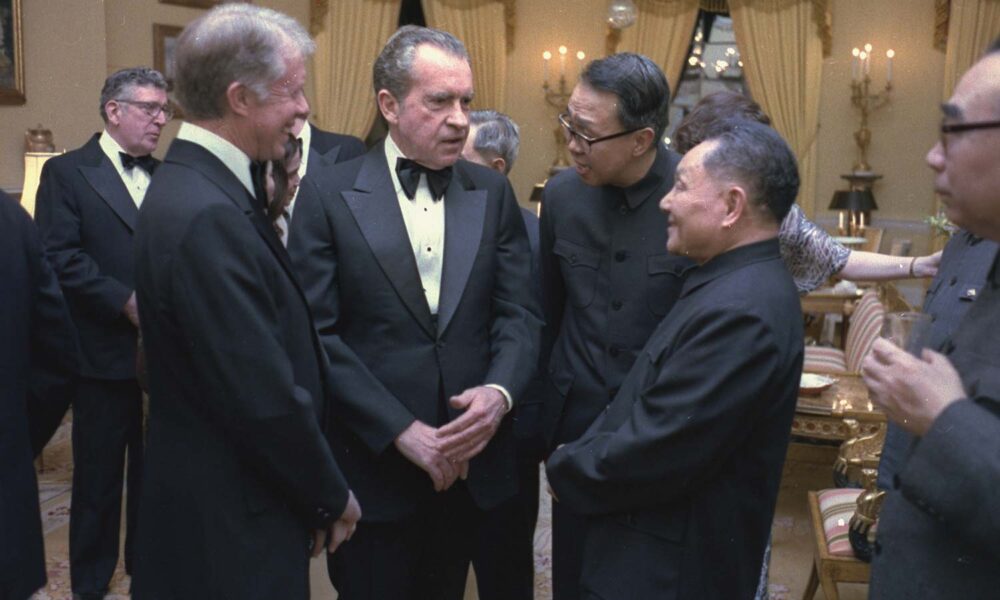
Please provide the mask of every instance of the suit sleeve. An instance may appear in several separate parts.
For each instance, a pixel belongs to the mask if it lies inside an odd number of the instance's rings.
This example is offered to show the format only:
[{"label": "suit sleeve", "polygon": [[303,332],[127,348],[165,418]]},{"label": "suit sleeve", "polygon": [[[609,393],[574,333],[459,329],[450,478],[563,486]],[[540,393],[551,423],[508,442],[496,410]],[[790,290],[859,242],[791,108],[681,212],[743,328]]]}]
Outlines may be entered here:
[{"label": "suit sleeve", "polygon": [[[777,371],[781,354],[770,331],[759,317],[744,312],[718,310],[705,312],[687,325],[663,358],[643,352],[638,361],[653,361],[647,381],[635,388],[637,397],[618,397],[581,438],[554,451],[547,464],[548,480],[558,499],[579,514],[594,515],[637,510],[663,504],[688,494],[702,482],[711,479],[730,453],[741,447],[750,430],[749,426],[766,407],[768,383]],[[626,400],[631,403],[630,411],[619,426],[610,427],[605,423],[616,406]]]},{"label": "suit sleeve", "polygon": [[[172,301],[177,308],[178,329],[186,334],[185,342],[197,371],[197,380],[205,383],[205,407],[229,433],[249,463],[267,480],[275,483],[317,528],[342,514],[348,499],[348,486],[323,435],[310,393],[295,384],[293,367],[281,342],[285,332],[280,330],[279,307],[267,283],[275,270],[264,267],[273,261],[256,232],[248,226],[246,217],[229,206],[216,206],[198,214],[186,233],[171,264]],[[328,515],[317,514],[316,507],[322,508]]]},{"label": "suit sleeve", "polygon": [[83,250],[82,226],[78,195],[65,173],[66,165],[54,165],[51,160],[45,164],[40,180],[36,204],[36,219],[46,251],[46,255],[57,275],[64,293],[72,298],[76,305],[87,307],[93,315],[109,322],[121,317],[123,309],[133,290],[118,280],[103,273],[95,261]]},{"label": "suit sleeve", "polygon": [[372,452],[379,455],[388,448],[400,434],[416,420],[415,416],[381,383],[338,333],[340,306],[338,280],[338,261],[331,216],[327,211],[327,202],[323,201],[315,178],[307,177],[301,186],[310,188],[308,193],[300,195],[288,249],[312,311],[315,324],[330,362],[330,379],[337,404],[338,415]]},{"label": "suit sleeve", "polygon": [[543,313],[545,324],[543,331],[540,367],[543,372],[547,369],[553,346],[560,332],[566,295],[558,258],[553,251],[555,240],[555,229],[551,209],[546,211],[547,205],[544,199],[548,191],[548,185],[544,191],[539,228],[539,257]]},{"label": "suit sleeve", "polygon": [[987,524],[995,523],[1000,506],[996,492],[1000,479],[1000,409],[995,400],[977,402],[966,399],[954,403],[942,412],[916,446],[899,475],[901,494],[932,517],[946,524],[954,534],[987,550],[996,560],[1000,560],[1000,539],[995,535],[996,528]]},{"label": "suit sleeve", "polygon": [[491,339],[492,360],[484,383],[502,385],[511,395],[515,404],[522,398],[537,368],[542,321],[536,299],[533,294],[531,270],[531,250],[522,215],[509,182],[504,177],[500,203],[500,228],[498,234],[496,272],[493,276]]}]

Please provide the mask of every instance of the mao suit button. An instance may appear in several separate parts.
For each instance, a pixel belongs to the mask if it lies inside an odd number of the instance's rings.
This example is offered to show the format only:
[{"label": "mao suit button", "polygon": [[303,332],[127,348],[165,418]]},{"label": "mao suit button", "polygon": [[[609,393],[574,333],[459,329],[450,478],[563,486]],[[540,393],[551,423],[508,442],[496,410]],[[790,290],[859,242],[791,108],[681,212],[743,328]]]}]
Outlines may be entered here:
[{"label": "mao suit button", "polygon": [[616,311],[620,310],[623,306],[623,302],[620,300],[616,300],[612,302],[612,309]]}]

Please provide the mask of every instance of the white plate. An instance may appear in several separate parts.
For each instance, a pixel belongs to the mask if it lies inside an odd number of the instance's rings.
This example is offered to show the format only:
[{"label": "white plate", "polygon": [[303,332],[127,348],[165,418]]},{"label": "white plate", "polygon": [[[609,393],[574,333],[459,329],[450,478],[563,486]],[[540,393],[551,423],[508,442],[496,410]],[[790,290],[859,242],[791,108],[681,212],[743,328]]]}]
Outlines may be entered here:
[{"label": "white plate", "polygon": [[800,394],[807,395],[817,395],[829,388],[838,381],[835,378],[824,375],[812,373],[802,373],[800,381]]}]

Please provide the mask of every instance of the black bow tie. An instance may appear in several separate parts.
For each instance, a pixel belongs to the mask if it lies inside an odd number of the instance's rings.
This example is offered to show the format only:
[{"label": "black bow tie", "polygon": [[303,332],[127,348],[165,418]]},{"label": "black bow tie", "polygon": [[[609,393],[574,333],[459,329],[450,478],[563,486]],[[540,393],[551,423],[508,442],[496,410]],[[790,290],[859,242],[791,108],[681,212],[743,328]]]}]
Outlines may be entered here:
[{"label": "black bow tie", "polygon": [[123,152],[119,152],[123,166],[125,170],[130,170],[136,166],[138,166],[146,171],[147,173],[152,174],[156,167],[157,161],[151,155],[147,155],[136,157]]},{"label": "black bow tie", "polygon": [[266,161],[251,161],[250,168],[251,178],[254,190],[254,196],[257,203],[257,208],[263,211],[265,215],[268,213],[268,200],[266,190],[267,166]]},{"label": "black bow tie", "polygon": [[404,192],[409,199],[414,199],[419,182],[421,173],[426,173],[428,185],[433,200],[438,200],[443,196],[450,182],[452,175],[452,166],[437,170],[433,170],[410,159],[399,157],[396,164],[396,172]]}]

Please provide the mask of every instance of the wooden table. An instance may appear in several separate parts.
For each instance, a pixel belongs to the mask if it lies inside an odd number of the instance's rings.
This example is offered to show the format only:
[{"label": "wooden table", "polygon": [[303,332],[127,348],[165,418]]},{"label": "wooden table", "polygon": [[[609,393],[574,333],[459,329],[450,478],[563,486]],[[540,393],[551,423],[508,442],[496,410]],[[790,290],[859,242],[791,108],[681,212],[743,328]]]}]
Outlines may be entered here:
[{"label": "wooden table", "polygon": [[800,297],[802,313],[807,314],[816,314],[820,315],[833,314],[840,315],[842,320],[842,334],[840,338],[840,345],[843,350],[846,342],[846,333],[851,315],[859,298],[863,293],[862,289],[851,292],[844,292],[834,291],[834,288],[821,288]]},{"label": "wooden table", "polygon": [[842,441],[849,438],[849,432],[844,422],[844,418],[855,419],[861,424],[863,433],[875,433],[886,423],[885,413],[872,405],[867,388],[859,375],[845,374],[829,374],[838,381],[830,388],[817,396],[799,396],[792,426],[792,434],[815,439]]}]

